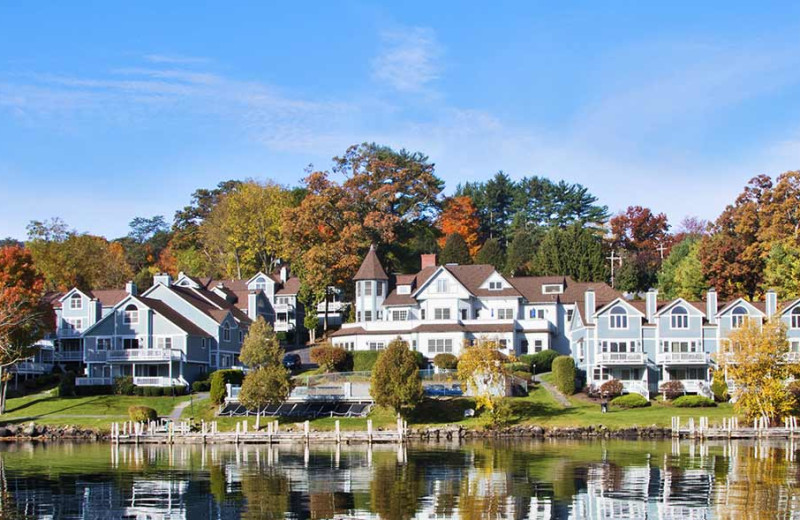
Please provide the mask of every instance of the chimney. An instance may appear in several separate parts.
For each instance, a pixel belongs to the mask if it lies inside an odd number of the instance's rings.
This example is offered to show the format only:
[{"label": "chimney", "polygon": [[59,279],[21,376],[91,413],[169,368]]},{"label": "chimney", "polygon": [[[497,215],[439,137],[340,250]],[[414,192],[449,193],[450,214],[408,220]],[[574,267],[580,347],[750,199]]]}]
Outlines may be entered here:
[{"label": "chimney", "polygon": [[777,296],[774,290],[770,288],[767,292],[765,296],[766,306],[766,314],[768,320],[772,318],[775,314],[777,310]]},{"label": "chimney", "polygon": [[157,284],[161,284],[170,287],[172,282],[171,276],[167,273],[159,273],[154,276],[153,281],[154,285]]},{"label": "chimney", "polygon": [[716,316],[718,303],[717,302],[717,294],[714,288],[710,288],[707,293],[706,304],[706,318],[710,324],[716,324]]},{"label": "chimney", "polygon": [[257,291],[249,291],[248,295],[248,299],[247,314],[250,319],[254,321],[257,319]]},{"label": "chimney", "polygon": [[436,267],[437,263],[437,254],[421,254],[421,270],[427,267]]},{"label": "chimney", "polygon": [[280,279],[282,283],[286,283],[289,277],[289,271],[287,267],[288,266],[282,266],[280,269]]},{"label": "chimney", "polygon": [[658,293],[657,289],[651,289],[646,293],[646,316],[648,323],[652,324],[655,323],[655,316],[657,308],[657,297]]},{"label": "chimney", "polygon": [[591,324],[595,322],[593,316],[595,312],[595,293],[593,288],[589,288],[585,291],[584,298],[584,315],[585,313],[584,320],[586,324]]},{"label": "chimney", "polygon": [[136,296],[138,291],[136,284],[132,281],[128,281],[125,286],[125,290],[129,295]]}]

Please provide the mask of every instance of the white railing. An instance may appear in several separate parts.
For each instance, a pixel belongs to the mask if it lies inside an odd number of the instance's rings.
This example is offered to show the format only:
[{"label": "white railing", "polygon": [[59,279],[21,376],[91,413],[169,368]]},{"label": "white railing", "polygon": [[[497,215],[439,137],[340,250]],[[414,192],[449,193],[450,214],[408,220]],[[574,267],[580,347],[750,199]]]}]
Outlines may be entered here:
[{"label": "white railing", "polygon": [[[334,313],[339,312],[348,305],[346,302],[328,302],[328,313]],[[317,313],[325,313],[325,304],[326,303],[322,302],[317,304]]]},{"label": "white railing", "polygon": [[279,312],[287,313],[293,311],[295,308],[295,306],[290,304],[277,304],[273,306],[273,308],[276,313],[281,313]]},{"label": "white railing", "polygon": [[133,381],[134,385],[139,386],[156,386],[160,387],[179,386],[183,384],[179,379],[166,377],[138,377],[134,376]]},{"label": "white railing", "polygon": [[707,395],[711,393],[710,388],[711,382],[709,381],[694,379],[682,379],[684,380],[679,380],[683,385],[685,392],[690,393],[695,393],[701,395]]},{"label": "white railing", "polygon": [[112,378],[108,377],[76,377],[75,382],[76,386],[86,386],[105,385],[109,385],[113,384]]},{"label": "white railing", "polygon": [[708,361],[708,355],[704,352],[661,352],[656,354],[656,362],[659,364],[680,364],[695,363],[706,364]]},{"label": "white railing", "polygon": [[107,351],[86,350],[85,355],[85,361],[90,362],[105,362],[107,359]]},{"label": "white railing", "polygon": [[168,349],[143,349],[116,350],[108,351],[107,355],[108,361],[168,361],[174,358],[173,351]]},{"label": "white railing", "polygon": [[794,363],[800,362],[800,352],[787,352],[785,355],[785,359],[787,362]]},{"label": "white railing", "polygon": [[56,359],[62,361],[83,361],[83,351],[58,351],[54,353]]},{"label": "white railing", "polygon": [[630,393],[637,393],[644,396],[645,398],[649,399],[649,391],[648,387],[646,383],[642,381],[622,380],[623,388],[625,392]]},{"label": "white railing", "polygon": [[597,363],[604,364],[618,364],[622,365],[641,364],[646,364],[646,355],[642,352],[602,352],[597,354]]},{"label": "white railing", "polygon": [[51,371],[53,367],[53,362],[39,362],[25,361],[19,363],[14,366],[14,370],[18,373],[42,373]]}]

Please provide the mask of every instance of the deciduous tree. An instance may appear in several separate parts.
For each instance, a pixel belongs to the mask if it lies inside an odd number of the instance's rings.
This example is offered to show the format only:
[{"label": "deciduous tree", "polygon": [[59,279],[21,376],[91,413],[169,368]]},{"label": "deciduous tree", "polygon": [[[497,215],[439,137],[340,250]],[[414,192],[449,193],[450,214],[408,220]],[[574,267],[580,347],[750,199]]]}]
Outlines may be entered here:
[{"label": "deciduous tree", "polygon": [[656,253],[659,245],[664,244],[669,245],[669,225],[665,213],[655,214],[649,209],[639,206],[629,206],[626,211],[615,216],[609,221],[612,237],[611,247],[616,250],[624,250],[630,252],[645,252]]},{"label": "deciduous tree", "polygon": [[249,410],[257,410],[259,418],[265,406],[282,404],[289,396],[293,388],[293,383],[289,371],[280,364],[262,365],[251,371],[245,376],[239,396],[239,402]]},{"label": "deciduous tree", "polygon": [[423,390],[415,353],[410,350],[407,343],[398,338],[392,341],[380,355],[373,368],[371,379],[370,393],[376,404],[393,409],[397,415],[407,416],[423,398]]},{"label": "deciduous tree", "polygon": [[457,372],[459,380],[469,389],[476,399],[476,406],[480,409],[486,409],[492,417],[498,409],[499,402],[495,397],[505,392],[507,378],[512,376],[506,364],[511,360],[499,350],[499,345],[495,340],[481,339],[473,345],[465,347],[458,361]]},{"label": "deciduous tree", "polygon": [[242,344],[239,358],[245,364],[253,368],[266,365],[282,365],[283,357],[285,353],[281,346],[276,334],[269,323],[266,322],[263,317],[259,316],[250,326]]},{"label": "deciduous tree", "polygon": [[455,197],[448,200],[439,218],[438,224],[444,236],[439,239],[439,245],[444,248],[448,237],[453,234],[459,234],[463,239],[469,249],[469,253],[472,257],[477,253],[480,247],[479,238],[479,223],[477,215],[477,211],[471,199],[465,196]]}]

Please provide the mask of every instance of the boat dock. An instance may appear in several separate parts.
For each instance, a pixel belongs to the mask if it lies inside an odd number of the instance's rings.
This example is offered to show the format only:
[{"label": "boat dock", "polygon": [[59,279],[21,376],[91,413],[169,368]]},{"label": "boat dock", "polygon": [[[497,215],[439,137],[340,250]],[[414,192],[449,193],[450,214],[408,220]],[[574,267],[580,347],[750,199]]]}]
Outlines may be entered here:
[{"label": "boat dock", "polygon": [[783,426],[772,426],[766,417],[757,419],[752,425],[741,425],[738,417],[723,418],[721,424],[710,426],[708,417],[700,417],[696,422],[694,418],[689,418],[684,425],[680,417],[673,417],[671,429],[673,438],[704,439],[792,439],[800,437],[800,429],[798,429],[798,421],[796,417],[786,417]]}]

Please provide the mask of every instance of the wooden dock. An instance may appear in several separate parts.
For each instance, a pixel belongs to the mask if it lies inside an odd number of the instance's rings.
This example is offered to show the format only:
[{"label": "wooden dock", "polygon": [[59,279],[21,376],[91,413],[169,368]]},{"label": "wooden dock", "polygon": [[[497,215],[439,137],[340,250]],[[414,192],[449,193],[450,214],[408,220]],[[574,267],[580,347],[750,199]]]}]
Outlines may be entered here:
[{"label": "wooden dock", "polygon": [[160,423],[156,421],[113,423],[111,430],[111,442],[119,444],[276,444],[285,443],[298,444],[321,443],[354,444],[403,443],[407,440],[407,422],[398,418],[396,429],[386,430],[375,430],[372,426],[372,420],[367,420],[367,431],[342,431],[338,419],[333,431],[311,431],[309,421],[303,422],[303,431],[290,431],[282,429],[277,421],[266,422],[265,428],[252,428],[246,419],[236,424],[235,431],[219,432],[216,421],[208,423],[201,422],[199,429],[185,421]]},{"label": "wooden dock", "polygon": [[700,417],[696,422],[694,418],[689,418],[685,425],[679,417],[673,417],[671,430],[673,438],[704,439],[794,439],[800,437],[800,430],[796,416],[784,418],[784,426],[772,426],[766,417],[759,418],[751,425],[740,425],[739,419],[735,417],[729,418],[723,418],[721,423],[711,426],[707,417]]}]

